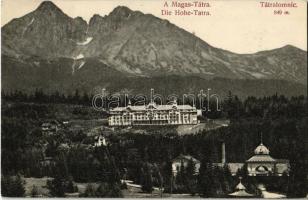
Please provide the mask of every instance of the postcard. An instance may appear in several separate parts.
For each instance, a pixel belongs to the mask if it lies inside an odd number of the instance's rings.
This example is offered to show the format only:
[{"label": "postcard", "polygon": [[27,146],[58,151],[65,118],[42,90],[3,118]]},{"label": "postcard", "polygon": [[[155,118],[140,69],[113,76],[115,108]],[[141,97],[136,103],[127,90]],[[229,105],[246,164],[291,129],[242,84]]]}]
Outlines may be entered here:
[{"label": "postcard", "polygon": [[6,197],[138,198],[304,198],[308,196],[307,127],[307,2],[302,0],[88,0],[1,0],[1,196]]}]

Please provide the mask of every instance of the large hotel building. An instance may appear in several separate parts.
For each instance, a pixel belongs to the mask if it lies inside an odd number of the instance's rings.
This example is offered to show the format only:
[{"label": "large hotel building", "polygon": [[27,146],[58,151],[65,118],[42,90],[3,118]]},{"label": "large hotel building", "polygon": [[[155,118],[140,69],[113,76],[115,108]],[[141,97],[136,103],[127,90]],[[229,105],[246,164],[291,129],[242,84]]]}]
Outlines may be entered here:
[{"label": "large hotel building", "polygon": [[126,107],[117,107],[110,110],[109,113],[110,115],[108,119],[109,126],[120,126],[143,125],[170,125],[199,124],[197,116],[201,115],[201,110],[197,110],[195,106],[185,105],[178,105],[176,101],[174,101],[170,104],[164,105],[159,105],[152,101],[147,105],[133,105],[129,102]]}]

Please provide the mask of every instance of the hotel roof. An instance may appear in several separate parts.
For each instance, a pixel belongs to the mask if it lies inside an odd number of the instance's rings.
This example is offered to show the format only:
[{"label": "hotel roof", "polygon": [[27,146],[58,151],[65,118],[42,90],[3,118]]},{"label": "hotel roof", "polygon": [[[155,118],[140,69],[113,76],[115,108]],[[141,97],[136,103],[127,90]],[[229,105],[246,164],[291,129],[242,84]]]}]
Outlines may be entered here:
[{"label": "hotel roof", "polygon": [[169,110],[176,109],[187,110],[194,109],[196,108],[189,105],[180,105],[174,104],[168,105],[150,104],[146,105],[129,105],[125,107],[118,107],[110,109],[110,111],[116,111],[120,112],[123,111],[138,111],[151,110],[149,109],[156,110]]}]

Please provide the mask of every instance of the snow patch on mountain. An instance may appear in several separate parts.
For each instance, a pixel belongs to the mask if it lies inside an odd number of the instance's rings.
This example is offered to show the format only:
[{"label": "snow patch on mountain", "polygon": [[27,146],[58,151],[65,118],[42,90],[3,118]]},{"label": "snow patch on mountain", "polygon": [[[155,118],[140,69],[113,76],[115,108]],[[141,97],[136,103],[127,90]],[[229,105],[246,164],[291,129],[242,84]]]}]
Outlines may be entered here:
[{"label": "snow patch on mountain", "polygon": [[108,63],[101,59],[98,60],[105,65],[108,65]]},{"label": "snow patch on mountain", "polygon": [[82,61],[79,59],[74,59],[72,66],[72,75],[74,75],[75,71],[81,69],[84,65],[86,63],[83,59]]},{"label": "snow patch on mountain", "polygon": [[85,41],[81,42],[77,42],[77,45],[86,45],[90,43],[92,41],[93,37],[87,37]]},{"label": "snow patch on mountain", "polygon": [[243,69],[239,69],[239,70],[248,74],[251,76],[254,76],[252,77],[259,79],[264,78],[267,76],[263,74],[258,72],[253,72]]},{"label": "snow patch on mountain", "polygon": [[203,71],[204,74],[211,75],[215,75],[215,74],[211,72]]},{"label": "snow patch on mountain", "polygon": [[264,78],[267,77],[263,74],[256,72],[251,72],[250,74],[256,78],[260,78],[258,79],[262,78]]},{"label": "snow patch on mountain", "polygon": [[29,26],[33,23],[35,19],[33,17],[32,19],[28,25],[26,26]]},{"label": "snow patch on mountain", "polygon": [[267,71],[264,69],[262,69],[261,72],[265,74],[270,75],[273,73],[268,71]]},{"label": "snow patch on mountain", "polygon": [[79,54],[78,56],[72,58],[75,60],[79,60],[84,58],[84,55],[83,54]]},{"label": "snow patch on mountain", "polygon": [[142,71],[138,68],[137,67],[134,71],[136,72],[134,73],[142,74]]},{"label": "snow patch on mountain", "polygon": [[33,17],[30,22],[25,26],[23,30],[22,35],[22,37],[27,30],[30,25],[33,24],[33,23],[35,20]]},{"label": "snow patch on mountain", "polygon": [[72,75],[74,75],[75,71],[75,63],[76,65],[75,60],[72,65]]},{"label": "snow patch on mountain", "polygon": [[212,60],[212,56],[211,56],[207,53],[203,51],[202,50],[201,55],[204,59],[211,60]]},{"label": "snow patch on mountain", "polygon": [[78,67],[78,69],[81,69],[83,67],[86,62],[84,61],[82,61]]},{"label": "snow patch on mountain", "polygon": [[34,61],[34,65],[38,67],[40,64],[40,62],[38,61]]}]

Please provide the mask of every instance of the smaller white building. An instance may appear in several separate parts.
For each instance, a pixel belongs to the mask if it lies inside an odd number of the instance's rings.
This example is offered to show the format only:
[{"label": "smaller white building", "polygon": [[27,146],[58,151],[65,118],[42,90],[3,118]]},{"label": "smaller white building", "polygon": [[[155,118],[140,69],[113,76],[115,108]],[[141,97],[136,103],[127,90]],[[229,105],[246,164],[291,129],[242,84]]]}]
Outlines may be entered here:
[{"label": "smaller white building", "polygon": [[246,161],[247,165],[248,175],[251,176],[281,176],[284,174],[288,175],[290,169],[289,160],[283,159],[274,159],[274,158],[270,156],[270,152],[268,148],[261,141],[260,145],[254,150],[254,155]]},{"label": "smaller white building", "polygon": [[190,161],[192,161],[194,165],[195,169],[195,175],[199,174],[200,164],[201,164],[200,161],[189,155],[179,155],[179,156],[172,160],[172,168],[173,176],[176,176],[180,171],[182,166],[183,166],[185,170],[187,168]]},{"label": "smaller white building", "polygon": [[51,134],[58,133],[56,132],[60,129],[61,125],[58,121],[54,120],[49,121],[45,122],[41,125],[41,129],[43,134]]},{"label": "smaller white building", "polygon": [[255,195],[249,193],[246,191],[246,187],[242,184],[241,180],[242,178],[240,177],[239,179],[240,181],[238,185],[237,186],[236,185],[235,192],[229,194],[229,196],[232,196],[236,198],[250,198]]},{"label": "smaller white building", "polygon": [[95,136],[95,141],[94,146],[97,147],[103,146],[107,146],[106,138],[104,136],[100,135],[99,136]]}]

